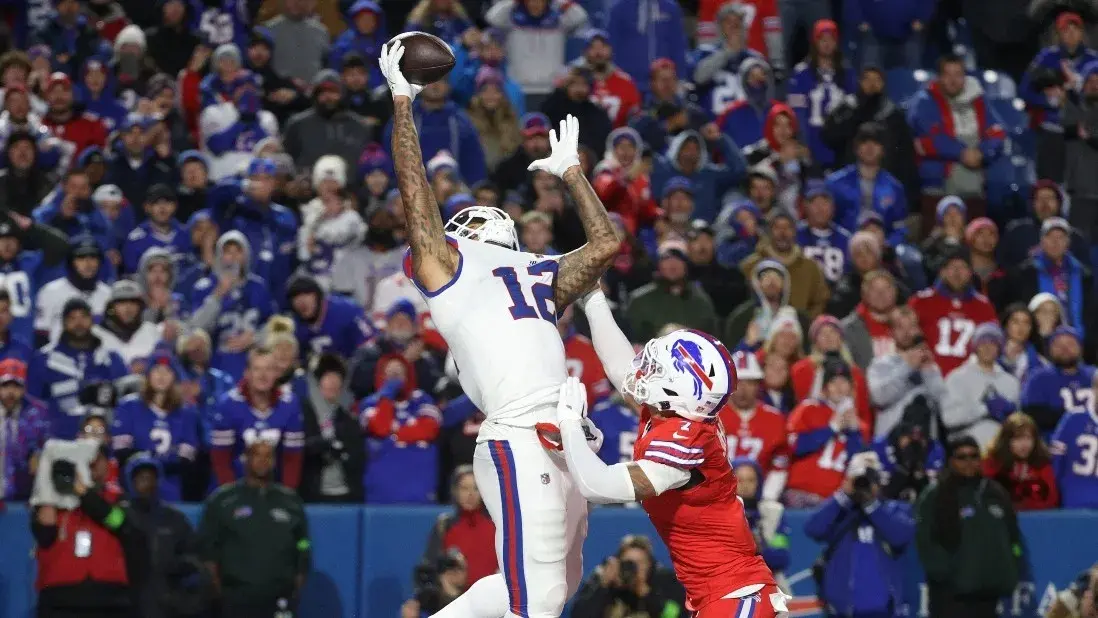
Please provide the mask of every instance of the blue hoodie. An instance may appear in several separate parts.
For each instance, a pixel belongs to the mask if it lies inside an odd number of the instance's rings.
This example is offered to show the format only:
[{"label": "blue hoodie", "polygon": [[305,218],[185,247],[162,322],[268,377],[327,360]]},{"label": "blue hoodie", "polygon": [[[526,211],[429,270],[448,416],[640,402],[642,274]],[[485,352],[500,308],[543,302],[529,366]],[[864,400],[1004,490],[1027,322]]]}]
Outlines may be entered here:
[{"label": "blue hoodie", "polygon": [[[430,161],[439,151],[446,150],[452,155],[458,163],[461,177],[470,186],[484,179],[487,173],[484,154],[476,131],[468,117],[454,102],[447,101],[441,109],[430,111],[424,110],[421,99],[413,102],[413,115],[419,137],[423,161]],[[393,126],[391,120],[386,126],[382,143],[391,157],[392,130]]]},{"label": "blue hoodie", "polygon": [[857,508],[846,494],[838,492],[814,512],[805,524],[805,533],[817,542],[833,547],[823,578],[822,600],[830,607],[832,614],[845,616],[870,615],[888,616],[893,607],[901,605],[904,574],[899,556],[915,536],[915,524],[909,503],[895,501],[874,502],[863,509]]},{"label": "blue hoodie", "polygon": [[[372,0],[357,0],[350,8],[347,16],[348,28],[334,40],[330,49],[329,66],[337,71],[341,71],[343,58],[350,52],[356,52],[362,56],[369,68],[369,84],[376,85],[385,83],[378,64],[381,48],[389,39],[385,15],[378,4]],[[363,34],[356,29],[353,16],[362,11],[369,11],[377,16],[377,25],[373,34]]]},{"label": "blue hoodie", "polygon": [[649,91],[650,66],[657,58],[668,58],[674,62],[680,79],[687,79],[687,52],[688,48],[682,10],[678,3],[671,0],[615,0],[608,10],[606,28],[614,53],[614,61],[617,66],[630,75],[643,95]]},{"label": "blue hoodie", "polygon": [[[456,61],[455,66],[450,73],[451,98],[461,106],[467,107],[472,97],[475,93],[475,82],[477,73],[484,64],[477,55],[469,51],[462,45],[453,46]],[[525,94],[522,90],[521,86],[507,75],[505,63],[496,67],[503,78],[503,91],[511,104],[517,116],[521,117],[525,112]]]},{"label": "blue hoodie", "polygon": [[[129,112],[125,106],[117,99],[115,77],[109,69],[104,69],[106,73],[106,78],[104,86],[98,97],[94,97],[83,79],[74,84],[76,99],[87,111],[96,116],[103,122],[109,132],[118,127],[126,118]],[[105,61],[99,58],[90,58],[83,63],[81,76],[86,76],[93,63],[105,66]]]},{"label": "blue hoodie", "polygon": [[[673,177],[684,176],[693,183],[695,206],[694,217],[713,222],[720,210],[723,196],[729,191],[739,185],[746,175],[746,162],[741,152],[727,136],[722,135],[715,144],[723,162],[719,164],[710,162],[707,145],[698,132],[691,130],[686,130],[678,134],[670,143],[666,155],[657,155],[651,177],[651,195],[662,195],[664,185]],[[694,172],[688,174],[681,169],[678,160],[679,153],[686,141],[691,139],[696,140],[700,147],[700,158]]]}]

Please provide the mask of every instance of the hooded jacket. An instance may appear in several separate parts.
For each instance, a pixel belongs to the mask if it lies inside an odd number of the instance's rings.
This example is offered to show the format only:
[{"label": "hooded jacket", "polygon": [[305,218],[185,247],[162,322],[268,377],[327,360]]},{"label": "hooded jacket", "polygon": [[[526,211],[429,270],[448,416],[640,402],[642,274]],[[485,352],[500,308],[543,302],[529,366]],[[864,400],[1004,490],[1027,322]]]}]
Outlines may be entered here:
[{"label": "hooded jacket", "polygon": [[[169,273],[168,290],[174,290],[179,282],[179,268],[174,255],[167,249],[159,247],[153,247],[142,253],[134,275],[137,282],[148,298],[148,274],[151,267],[155,262],[162,262],[168,266]],[[189,309],[183,295],[172,291],[168,307],[163,309],[146,308],[144,312],[144,319],[158,324],[170,318],[182,318]]]},{"label": "hooded jacket", "polygon": [[764,69],[767,81],[764,90],[756,96],[745,95],[745,97],[735,101],[720,114],[716,122],[723,132],[727,135],[741,148],[746,148],[764,139],[764,126],[767,122],[771,107],[780,103],[775,97],[773,73],[764,59],[756,57],[749,57],[740,64],[737,75],[741,91],[748,93],[747,77],[751,70],[757,67]]},{"label": "hooded jacket", "polygon": [[[425,110],[421,99],[413,103],[412,111],[421,146],[423,161],[429,161],[442,150],[450,153],[457,162],[461,178],[470,186],[484,179],[487,175],[484,153],[473,124],[464,111],[451,101],[447,101],[442,107],[436,110]],[[391,120],[385,127],[382,143],[388,154],[392,156],[391,146],[393,126]]]},{"label": "hooded jacket", "polygon": [[376,128],[368,125],[363,117],[354,112],[342,107],[330,115],[323,113],[315,106],[294,115],[287,121],[283,131],[283,139],[286,151],[299,167],[310,169],[320,157],[329,154],[339,155],[351,170],[356,165],[364,145],[376,141]]},{"label": "hooded jacket", "polygon": [[369,84],[383,84],[383,78],[378,63],[382,46],[390,39],[388,32],[385,12],[381,10],[380,5],[372,0],[357,0],[351,5],[349,15],[356,15],[362,11],[369,11],[376,16],[377,25],[373,33],[368,35],[359,32],[353,24],[353,19],[348,20],[350,26],[338,36],[331,45],[328,62],[330,68],[341,71],[343,59],[348,53],[356,52],[362,56],[369,68]]},{"label": "hooded jacket", "polygon": [[[698,132],[687,129],[674,137],[668,147],[666,155],[656,155],[651,178],[651,191],[653,195],[662,195],[665,184],[673,177],[684,176],[693,183],[695,203],[694,216],[711,223],[719,212],[723,197],[742,182],[747,172],[746,161],[736,144],[726,136],[722,136],[712,144],[707,144]],[[689,173],[682,169],[679,160],[680,150],[688,140],[695,140],[700,148],[699,160],[693,172]],[[708,153],[711,145],[720,158],[721,163],[712,162]]]},{"label": "hooded jacket", "polygon": [[579,3],[551,0],[542,16],[536,17],[527,12],[523,3],[515,0],[502,0],[492,5],[485,15],[485,19],[490,26],[506,30],[505,54],[509,61],[508,72],[526,93],[543,95],[552,91],[554,78],[564,64],[567,37],[589,22],[587,13]]},{"label": "hooded jacket", "polygon": [[[791,307],[789,302],[792,292],[792,285],[789,270],[781,261],[770,259],[763,259],[757,261],[745,274],[753,296],[732,311],[725,323],[723,331],[726,345],[735,347],[743,340],[751,323],[756,321],[760,326],[765,340],[779,310],[788,307],[795,312],[802,332],[808,332],[811,319],[806,314]],[[774,270],[782,276],[783,282],[781,299],[777,310],[771,308],[764,298],[759,283],[760,275],[766,270]]]},{"label": "hooded jacket", "polygon": [[754,254],[747,257],[740,266],[746,276],[751,275],[758,264],[763,260],[769,259],[778,261],[784,266],[789,275],[789,305],[806,314],[811,319],[823,313],[831,294],[826,279],[817,263],[803,254],[800,248],[794,244],[791,250],[783,254],[777,251],[767,238],[758,243]]},{"label": "hooded jacket", "polygon": [[195,284],[189,303],[192,315],[189,325],[207,330],[213,341],[213,355],[211,359],[211,366],[226,372],[235,379],[239,379],[243,374],[246,364],[247,351],[234,352],[225,348],[231,338],[246,332],[257,333],[260,328],[276,310],[269,291],[269,285],[251,272],[249,267],[250,259],[246,259],[239,285],[220,299],[213,293],[222,275],[222,256],[226,242],[237,242],[244,250],[246,258],[250,258],[252,247],[243,233],[233,230],[222,235],[218,240],[215,251],[215,271]]},{"label": "hooded jacket", "polygon": [[[376,364],[374,384],[376,392],[362,401],[359,408],[366,435],[369,462],[364,477],[366,497],[371,504],[419,504],[434,503],[437,488],[438,450],[434,442],[440,433],[441,415],[432,398],[418,388],[415,369],[400,353],[383,355]],[[404,366],[406,378],[395,395],[390,395],[385,388],[385,368],[392,361],[400,362]]]}]

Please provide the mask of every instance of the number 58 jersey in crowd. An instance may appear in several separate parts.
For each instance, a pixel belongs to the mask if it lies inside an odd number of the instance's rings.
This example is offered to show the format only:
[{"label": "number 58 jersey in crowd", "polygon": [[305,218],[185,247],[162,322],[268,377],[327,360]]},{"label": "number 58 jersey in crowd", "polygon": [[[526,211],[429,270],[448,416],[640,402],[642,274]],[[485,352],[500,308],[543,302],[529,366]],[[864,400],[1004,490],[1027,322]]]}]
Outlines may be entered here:
[{"label": "number 58 jersey in crowd", "polygon": [[954,293],[940,283],[918,292],[908,303],[915,310],[924,336],[944,377],[968,359],[971,339],[977,326],[984,323],[998,321],[997,313],[987,298],[971,289],[961,294]]},{"label": "number 58 jersey in crowd", "polygon": [[737,481],[730,464],[723,426],[717,418],[709,422],[687,421],[680,417],[659,418],[644,410],[641,415],[641,430],[634,447],[634,460],[645,460],[689,471],[692,479],[685,485],[644,501],[642,505],[669,551],[676,575],[686,590],[687,609],[696,610],[733,592],[749,586],[767,586],[775,583],[771,572],[758,552],[742,504],[736,494]]},{"label": "number 58 jersey in crowd", "polygon": [[455,360],[462,389],[486,416],[478,441],[497,439],[492,425],[533,428],[537,422],[554,422],[559,389],[566,377],[564,346],[556,325],[554,285],[559,264],[551,258],[448,235],[446,240],[459,251],[457,270],[452,280],[435,292],[427,292],[413,276],[410,250],[404,257],[404,272],[416,285],[425,298],[435,326],[447,342]]}]

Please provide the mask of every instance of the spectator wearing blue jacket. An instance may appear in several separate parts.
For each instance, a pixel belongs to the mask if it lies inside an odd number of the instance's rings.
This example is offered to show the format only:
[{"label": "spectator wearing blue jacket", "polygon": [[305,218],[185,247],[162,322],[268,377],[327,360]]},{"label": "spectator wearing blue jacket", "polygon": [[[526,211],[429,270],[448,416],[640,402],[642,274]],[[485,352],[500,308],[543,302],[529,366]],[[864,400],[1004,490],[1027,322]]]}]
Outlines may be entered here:
[{"label": "spectator wearing blue jacket", "polygon": [[55,70],[62,71],[68,75],[76,75],[85,60],[102,51],[103,45],[95,27],[81,12],[81,4],[76,0],[57,0],[54,4],[55,13],[52,18],[32,34],[28,42],[32,45],[43,45],[52,50],[52,63]]},{"label": "spectator wearing blue jacket", "polygon": [[381,48],[389,39],[385,16],[378,3],[371,0],[356,0],[347,13],[348,28],[336,38],[331,47],[328,66],[340,72],[344,56],[351,52],[356,52],[364,58],[369,68],[369,83],[376,85],[385,84],[378,65]]},{"label": "spectator wearing blue jacket", "polygon": [[[413,115],[418,132],[424,162],[444,150],[450,153],[458,163],[460,175],[467,184],[472,185],[486,178],[487,174],[484,153],[474,126],[464,111],[449,99],[449,81],[443,80],[427,85],[413,103]],[[386,126],[381,142],[391,157],[392,125],[391,120]]]},{"label": "spectator wearing blue jacket", "polygon": [[879,499],[881,465],[873,450],[852,456],[841,489],[814,512],[805,524],[805,534],[825,546],[817,594],[826,606],[828,615],[855,618],[888,618],[899,614],[905,575],[898,558],[914,537],[915,527],[910,505],[899,501]]},{"label": "spectator wearing blue jacket", "polygon": [[686,79],[687,55],[688,47],[682,9],[675,0],[614,0],[607,13],[606,28],[615,57],[615,63],[633,79],[642,95],[649,91],[649,70],[655,60],[662,58],[670,59],[674,63],[680,78]]},{"label": "spectator wearing blue jacket", "polygon": [[[147,146],[147,133],[151,121],[131,113],[119,127],[119,142],[108,159],[106,181],[119,187],[126,198],[132,204],[144,204],[147,188],[157,184],[172,184],[176,178],[175,159],[168,144],[161,143],[154,147]],[[119,230],[120,233],[128,234],[129,230]]]},{"label": "spectator wearing blue jacket", "polygon": [[149,249],[156,247],[168,250],[172,256],[174,263],[178,263],[192,252],[191,237],[174,216],[177,204],[176,192],[168,184],[156,184],[149,189],[144,206],[147,219],[132,230],[127,236],[122,246],[122,271],[128,274],[137,273],[142,258]]},{"label": "spectator wearing blue jacket", "polygon": [[[931,82],[910,101],[907,117],[915,140],[923,191],[942,192],[968,198],[983,198],[988,192],[1001,190],[1001,185],[1013,182],[1013,175],[1006,177],[1006,172],[1014,170],[995,165],[1000,159],[1009,165],[1009,158],[1003,157],[1006,135],[995,109],[986,104],[979,79],[966,75],[964,61],[961,57],[949,54],[942,57],[938,62],[939,77]],[[975,121],[957,123],[956,118],[970,118]]]},{"label": "spectator wearing blue jacket", "polygon": [[440,432],[441,414],[431,397],[418,388],[415,369],[402,354],[394,353],[380,357],[375,370],[375,393],[364,399],[360,407],[360,417],[367,437],[368,463],[364,478],[366,501],[371,504],[435,504],[438,478],[438,448],[435,442]]},{"label": "spectator wearing blue jacket", "polygon": [[473,25],[462,3],[458,0],[419,0],[408,15],[404,28],[404,32],[419,31],[435,35],[445,41],[453,47],[466,31],[470,29]]},{"label": "spectator wearing blue jacket", "polygon": [[276,164],[271,159],[255,158],[247,167],[245,180],[234,179],[223,182],[210,192],[209,203],[213,218],[220,230],[237,230],[248,239],[251,254],[250,271],[269,286],[271,298],[282,300],[284,286],[293,271],[296,245],[297,221],[292,211],[272,201],[275,184]]},{"label": "spectator wearing blue jacket", "polygon": [[[651,180],[651,195],[663,195],[664,186],[672,177],[683,176],[693,183],[695,202],[695,216],[711,223],[719,212],[723,196],[742,182],[746,174],[747,166],[742,154],[734,142],[720,132],[715,124],[710,123],[702,128],[702,133],[691,130],[681,131],[671,142],[665,155],[656,155]],[[721,163],[712,162],[709,155],[710,147],[719,155]]]},{"label": "spectator wearing blue jacket", "polygon": [[109,131],[113,131],[128,116],[128,110],[120,101],[116,92],[115,83],[106,63],[101,58],[93,57],[84,62],[82,69],[82,79],[74,85],[77,99],[86,110],[100,119]]},{"label": "spectator wearing blue jacket", "polygon": [[456,60],[455,67],[450,71],[449,79],[452,90],[450,98],[465,108],[476,92],[477,76],[483,66],[487,66],[497,70],[502,79],[501,87],[519,118],[525,113],[525,95],[520,85],[508,75],[505,59],[506,32],[497,28],[491,28],[483,32],[475,49],[471,49],[462,44],[453,48]]},{"label": "spectator wearing blue jacket", "polygon": [[852,0],[844,4],[846,23],[856,25],[859,31],[858,41],[862,68],[873,66],[888,69],[900,67],[913,69],[922,67],[923,33],[934,14],[936,3],[930,0]]},{"label": "spectator wearing blue jacket", "polygon": [[[834,199],[835,209],[835,222],[843,228],[853,231],[860,229],[859,220],[864,211],[872,211],[879,215],[886,231],[888,245],[897,246],[905,240],[907,233],[905,220],[908,214],[905,189],[898,180],[882,167],[884,138],[882,125],[874,123],[865,123],[859,128],[854,140],[855,162],[829,175],[826,180],[827,187]],[[871,200],[867,202],[862,185],[872,186]]]},{"label": "spectator wearing blue jacket", "polygon": [[56,228],[71,238],[82,235],[93,235],[100,247],[113,248],[112,227],[103,214],[92,201],[90,185],[87,174],[79,170],[72,170],[67,172],[62,182],[60,191],[56,191],[46,198],[44,202],[33,211],[32,216],[36,222]]},{"label": "spectator wearing blue jacket", "polygon": [[1035,157],[1038,178],[1048,178],[1062,182],[1064,166],[1064,136],[1061,116],[1064,105],[1069,94],[1078,92],[1082,87],[1084,67],[1098,60],[1098,53],[1084,43],[1083,21],[1079,14],[1068,11],[1060,14],[1055,21],[1058,44],[1042,49],[1032,61],[1023,76],[1019,90],[1020,96],[1025,100],[1032,127],[1036,128],[1037,148]]},{"label": "spectator wearing blue jacket", "polygon": [[728,135],[740,149],[746,149],[764,139],[764,127],[773,107],[783,103],[775,98],[775,85],[772,71],[766,61],[760,58],[750,57],[740,65],[738,74],[744,96],[730,105],[718,118],[716,122],[724,134]]},{"label": "spectator wearing blue jacket", "polygon": [[789,567],[791,559],[789,547],[791,530],[784,517],[784,506],[775,501],[762,499],[764,474],[762,468],[757,461],[747,457],[741,457],[731,460],[731,466],[737,479],[737,494],[741,498],[750,528],[755,538],[757,550],[776,577],[781,577],[782,572]]}]

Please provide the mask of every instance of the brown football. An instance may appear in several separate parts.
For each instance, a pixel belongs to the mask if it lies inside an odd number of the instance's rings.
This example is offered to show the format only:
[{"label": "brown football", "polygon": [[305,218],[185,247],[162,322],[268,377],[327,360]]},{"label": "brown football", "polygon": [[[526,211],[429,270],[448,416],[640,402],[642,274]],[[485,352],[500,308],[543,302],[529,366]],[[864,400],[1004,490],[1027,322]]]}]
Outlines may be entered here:
[{"label": "brown football", "polygon": [[430,34],[416,31],[401,34],[393,38],[393,41],[400,40],[405,49],[400,65],[402,73],[410,83],[418,85],[426,85],[440,80],[446,76],[455,65],[456,59],[449,45],[440,38]]}]

